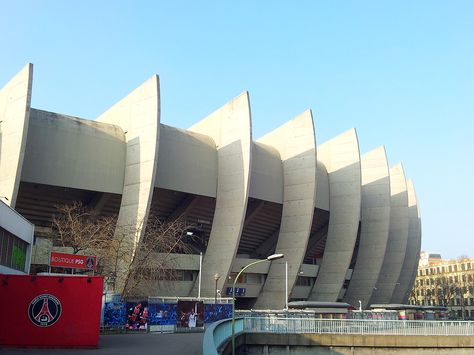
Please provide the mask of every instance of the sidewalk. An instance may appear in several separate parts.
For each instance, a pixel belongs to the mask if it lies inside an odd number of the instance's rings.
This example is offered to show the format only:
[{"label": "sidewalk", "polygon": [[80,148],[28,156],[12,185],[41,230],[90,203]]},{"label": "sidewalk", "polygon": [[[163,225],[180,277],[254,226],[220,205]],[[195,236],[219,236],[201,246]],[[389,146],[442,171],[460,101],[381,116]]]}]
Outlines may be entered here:
[{"label": "sidewalk", "polygon": [[142,354],[179,355],[185,354],[188,355],[202,355],[202,341],[204,333],[174,333],[168,334],[150,333],[144,334],[128,334],[100,335],[99,348],[95,349],[22,349],[0,348],[0,354],[32,354],[37,355],[60,354],[74,354],[80,355],[85,354],[89,355]]}]

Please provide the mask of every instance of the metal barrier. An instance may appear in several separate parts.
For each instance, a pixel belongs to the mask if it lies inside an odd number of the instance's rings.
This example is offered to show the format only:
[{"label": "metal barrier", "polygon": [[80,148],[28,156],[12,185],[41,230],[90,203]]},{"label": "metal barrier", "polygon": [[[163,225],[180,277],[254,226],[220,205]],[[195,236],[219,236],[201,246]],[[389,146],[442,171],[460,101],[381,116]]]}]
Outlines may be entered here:
[{"label": "metal barrier", "polygon": [[[235,320],[235,335],[237,336],[242,333],[277,333],[300,334],[306,333],[319,334],[393,335],[404,336],[474,336],[474,322],[470,321],[423,321],[393,320],[368,320],[346,319],[322,319],[306,317],[295,318],[276,316],[266,317],[243,317]],[[203,344],[203,355],[219,355],[218,351],[230,340],[232,332],[232,324],[231,319],[225,319],[214,323],[208,327],[204,335]]]},{"label": "metal barrier", "polygon": [[397,320],[365,320],[343,319],[290,318],[282,317],[270,317],[245,317],[243,320],[244,324],[243,328],[246,333],[284,333],[347,334],[394,335],[412,335],[435,336],[474,336],[474,322],[466,321],[419,321]]},{"label": "metal barrier", "polygon": [[[203,355],[218,355],[218,349],[231,339],[232,331],[232,319],[225,319],[212,324],[206,329],[203,340]],[[235,337],[244,332],[244,320],[240,318],[235,320]]]}]

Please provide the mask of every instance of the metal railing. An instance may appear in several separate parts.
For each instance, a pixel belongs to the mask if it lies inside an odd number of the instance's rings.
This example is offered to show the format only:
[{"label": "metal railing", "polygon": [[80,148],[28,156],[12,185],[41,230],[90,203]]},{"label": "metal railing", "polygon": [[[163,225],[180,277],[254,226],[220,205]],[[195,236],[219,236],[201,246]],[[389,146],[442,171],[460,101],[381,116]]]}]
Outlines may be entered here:
[{"label": "metal railing", "polygon": [[474,336],[474,322],[466,321],[423,321],[419,320],[415,321],[403,320],[371,320],[337,319],[297,318],[275,317],[270,316],[268,317],[244,317],[243,322],[243,331],[247,333],[294,333],[335,334],[400,335],[446,336]]},{"label": "metal railing", "polygon": [[[203,340],[203,355],[218,355],[218,349],[222,347],[231,337],[232,333],[232,323],[231,319],[225,319],[212,324],[206,329]],[[235,333],[237,337],[240,334],[244,331],[244,324],[243,319],[239,318],[235,320]]]},{"label": "metal railing", "polygon": [[[257,317],[245,316],[235,320],[236,336],[242,333],[266,333],[309,334],[384,335],[413,336],[474,336],[474,321],[442,321],[378,320],[336,319],[322,319],[310,317],[302,317],[296,318],[276,316]],[[231,338],[231,319],[226,319],[214,323],[206,330],[203,342],[203,355],[218,355],[218,350]]]}]

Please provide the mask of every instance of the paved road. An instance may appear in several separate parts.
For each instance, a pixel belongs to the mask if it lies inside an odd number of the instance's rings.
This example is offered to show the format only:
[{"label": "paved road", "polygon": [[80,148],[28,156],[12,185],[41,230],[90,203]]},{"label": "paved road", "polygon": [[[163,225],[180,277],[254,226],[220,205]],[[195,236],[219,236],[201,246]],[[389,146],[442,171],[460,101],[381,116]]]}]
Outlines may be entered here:
[{"label": "paved road", "polygon": [[91,355],[141,354],[180,355],[202,355],[202,343],[203,333],[175,333],[171,334],[149,333],[147,334],[129,334],[101,335],[98,349],[10,349],[0,348],[0,355],[19,354],[29,354],[40,355],[58,354]]}]

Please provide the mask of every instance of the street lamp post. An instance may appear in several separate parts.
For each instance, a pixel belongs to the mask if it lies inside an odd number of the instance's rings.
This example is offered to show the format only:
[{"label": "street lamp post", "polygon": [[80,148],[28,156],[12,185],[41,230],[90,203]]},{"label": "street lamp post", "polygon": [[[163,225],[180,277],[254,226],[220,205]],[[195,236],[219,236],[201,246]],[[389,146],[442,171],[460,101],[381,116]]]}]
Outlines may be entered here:
[{"label": "street lamp post", "polygon": [[220,276],[217,272],[214,276],[215,284],[215,290],[214,294],[215,298],[215,302],[213,303],[217,304],[217,290],[218,292],[217,285],[219,278],[220,280]]},{"label": "street lamp post", "polygon": [[259,260],[251,263],[242,268],[235,278],[232,289],[232,355],[235,355],[235,287],[238,279],[241,274],[248,268],[259,263],[261,263],[267,261],[271,261],[285,257],[284,256],[284,254],[272,254],[265,259]]},{"label": "street lamp post", "polygon": [[285,308],[288,312],[288,263],[289,262],[285,261]]}]

